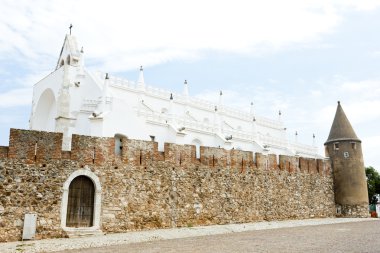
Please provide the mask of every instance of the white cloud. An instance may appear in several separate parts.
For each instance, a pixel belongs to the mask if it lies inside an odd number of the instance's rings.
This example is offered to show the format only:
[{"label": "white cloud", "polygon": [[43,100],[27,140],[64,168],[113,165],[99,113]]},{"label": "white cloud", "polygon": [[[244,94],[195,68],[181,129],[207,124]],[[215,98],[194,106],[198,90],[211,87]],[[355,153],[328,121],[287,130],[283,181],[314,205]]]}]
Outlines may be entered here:
[{"label": "white cloud", "polygon": [[[80,45],[85,45],[85,50],[92,59],[102,59],[104,66],[111,68],[110,71],[120,71],[121,66],[125,69],[135,68],[141,64],[152,65],[176,59],[192,59],[199,56],[201,50],[219,50],[238,53],[256,53],[263,50],[279,50],[295,43],[307,43],[319,40],[324,34],[331,33],[340,23],[343,17],[339,10],[343,8],[352,8],[360,10],[369,10],[378,6],[371,1],[350,2],[336,1],[302,1],[298,0],[288,1],[246,1],[242,0],[228,1],[204,1],[196,0],[188,2],[170,0],[154,1],[145,0],[137,1],[122,1],[110,0],[106,2],[75,0],[50,1],[38,0],[33,2],[4,0],[0,4],[3,13],[0,17],[0,51],[3,56],[12,57],[15,53],[27,58],[27,64],[38,63],[41,56],[48,57],[52,63],[58,55],[60,46],[69,23],[74,23],[73,34],[77,35]],[[121,64],[115,58],[115,54],[124,59]],[[47,63],[40,68],[48,68]]]},{"label": "white cloud", "polygon": [[341,90],[344,92],[349,92],[357,96],[358,93],[361,94],[367,98],[375,97],[380,98],[380,80],[364,80],[360,81],[353,81],[345,82],[340,85]]},{"label": "white cloud", "polygon": [[0,108],[5,108],[19,106],[31,105],[32,97],[32,89],[30,88],[22,88],[18,89],[14,89],[7,92],[3,93],[0,94]]}]

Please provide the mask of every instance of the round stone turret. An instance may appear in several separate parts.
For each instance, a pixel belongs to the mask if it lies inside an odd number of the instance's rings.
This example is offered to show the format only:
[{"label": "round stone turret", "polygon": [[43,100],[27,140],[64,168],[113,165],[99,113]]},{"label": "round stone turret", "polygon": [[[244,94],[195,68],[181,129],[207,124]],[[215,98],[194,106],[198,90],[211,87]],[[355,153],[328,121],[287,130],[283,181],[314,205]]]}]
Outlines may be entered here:
[{"label": "round stone turret", "polygon": [[326,155],[330,158],[333,170],[334,183],[335,199],[338,214],[347,217],[368,217],[368,195],[366,178],[362,152],[361,141],[356,135],[339,102],[338,104],[335,116],[328,139],[325,143]]}]

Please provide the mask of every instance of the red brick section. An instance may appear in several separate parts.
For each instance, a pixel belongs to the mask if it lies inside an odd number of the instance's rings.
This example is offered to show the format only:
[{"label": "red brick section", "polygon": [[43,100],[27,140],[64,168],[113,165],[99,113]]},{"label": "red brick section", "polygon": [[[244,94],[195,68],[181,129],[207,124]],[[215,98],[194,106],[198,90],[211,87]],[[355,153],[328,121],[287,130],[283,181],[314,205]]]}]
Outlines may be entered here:
[{"label": "red brick section", "polygon": [[62,151],[62,159],[66,159],[70,160],[71,158],[71,151]]},{"label": "red brick section", "polygon": [[78,135],[72,135],[72,139],[71,158],[72,160],[77,161],[82,165],[91,165],[89,164],[101,165],[114,162],[115,158],[115,143],[114,138],[103,138],[86,136]]},{"label": "red brick section", "polygon": [[317,174],[318,172],[317,164],[317,160],[313,159],[308,159],[309,165],[309,173],[312,174]]},{"label": "red brick section", "polygon": [[195,146],[193,145],[179,145],[171,143],[165,143],[164,145],[164,149],[165,161],[178,166],[184,166],[190,164],[196,160],[195,157]]},{"label": "red brick section", "polygon": [[8,156],[8,154],[9,148],[4,146],[0,146],[0,158],[7,158]]},{"label": "red brick section", "polygon": [[255,153],[255,157],[256,165],[259,169],[260,168],[266,169],[267,167],[267,156],[260,153]]},{"label": "red brick section", "polygon": [[236,169],[242,173],[243,172],[249,167],[251,167],[254,165],[253,158],[253,153],[248,151],[237,150],[233,149],[234,150],[230,150],[230,152],[231,168],[232,168]]},{"label": "red brick section", "polygon": [[15,129],[11,129],[10,132],[9,148],[8,157],[16,159],[25,159],[25,163],[46,162],[51,159],[60,159],[62,150],[62,133],[57,133],[37,131]]},{"label": "red brick section", "polygon": [[279,166],[281,170],[285,170],[291,173],[299,171],[298,170],[299,158],[290,156],[283,155],[279,155]]},{"label": "red brick section", "polygon": [[212,168],[217,167],[226,167],[228,163],[230,165],[231,161],[230,160],[230,156],[229,151],[221,148],[209,147],[200,147],[200,149],[201,163]]},{"label": "red brick section", "polygon": [[164,143],[164,152],[158,152],[158,142],[127,139],[128,138],[122,138],[122,149],[120,155],[115,155],[115,139],[76,135],[72,135],[72,147],[71,151],[62,151],[62,133],[55,133],[29,130],[11,129],[10,136],[9,147],[0,147],[0,158],[24,159],[26,163],[46,163],[51,159],[70,159],[74,161],[78,161],[81,166],[95,164],[95,165],[114,164],[128,164],[145,167],[150,165],[156,161],[165,161],[172,165],[186,167],[190,165],[205,165],[211,168],[220,167],[224,168],[228,167],[243,172],[247,169],[258,168],[272,170],[281,169],[292,173],[299,171],[306,173],[325,175],[331,175],[331,167],[329,162],[321,159],[303,158],[281,155],[279,157],[279,164],[275,154],[264,155],[260,153],[255,153],[255,161],[254,161],[252,152],[232,149],[228,150],[212,147],[200,147],[200,160],[196,159],[195,145],[181,145],[170,143]]},{"label": "red brick section", "polygon": [[266,157],[268,157],[268,169],[269,169],[273,170],[278,169],[277,160],[277,156],[274,154],[270,154]]},{"label": "red brick section", "polygon": [[123,151],[122,155],[123,157],[123,161],[129,164],[137,166],[146,166],[152,164],[155,160],[160,160],[157,148],[158,148],[157,142],[137,140],[125,139],[123,142]]},{"label": "red brick section", "polygon": [[308,159],[306,158],[301,157],[300,159],[299,157],[299,163],[300,171],[303,172],[308,172],[309,170],[309,166]]}]

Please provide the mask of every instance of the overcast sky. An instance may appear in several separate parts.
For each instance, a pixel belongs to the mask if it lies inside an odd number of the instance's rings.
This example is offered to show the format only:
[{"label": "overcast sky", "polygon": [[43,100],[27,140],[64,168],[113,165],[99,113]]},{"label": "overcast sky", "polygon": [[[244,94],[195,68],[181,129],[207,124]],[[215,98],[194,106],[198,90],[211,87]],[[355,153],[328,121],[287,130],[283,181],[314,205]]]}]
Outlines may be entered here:
[{"label": "overcast sky", "polygon": [[91,70],[99,70],[131,80],[137,80],[139,66],[144,65],[145,82],[151,85],[178,92],[182,91],[184,79],[188,80],[191,95],[217,101],[219,90],[223,90],[226,105],[248,110],[250,102],[254,102],[256,114],[276,119],[280,109],[290,138],[298,131],[300,141],[311,145],[314,132],[320,153],[324,154],[323,144],[327,138],[339,99],[363,146],[365,165],[380,168],[380,1],[373,0],[311,1],[252,0],[210,1],[205,0],[179,1],[160,0],[118,1],[114,0],[102,1],[68,0],[61,1],[35,0],[1,0],[0,5],[1,12],[0,19],[0,145],[8,145],[9,128],[27,128],[31,109],[32,85],[54,70],[69,23],[73,24],[72,34],[76,36],[79,46],[84,46],[86,67]]}]

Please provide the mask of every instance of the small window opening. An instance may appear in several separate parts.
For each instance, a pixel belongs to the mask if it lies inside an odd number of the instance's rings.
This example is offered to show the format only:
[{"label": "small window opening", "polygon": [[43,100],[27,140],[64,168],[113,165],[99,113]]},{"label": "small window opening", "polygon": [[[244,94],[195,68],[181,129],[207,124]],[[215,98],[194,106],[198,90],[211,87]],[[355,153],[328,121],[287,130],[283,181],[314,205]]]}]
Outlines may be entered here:
[{"label": "small window opening", "polygon": [[92,163],[94,164],[95,158],[95,154],[96,150],[94,146],[93,151]]},{"label": "small window opening", "polygon": [[334,143],[334,150],[339,150],[339,143],[337,142],[338,143]]},{"label": "small window opening", "polygon": [[215,159],[213,154],[212,161],[212,167],[216,166],[215,165],[215,160],[213,159]]},{"label": "small window opening", "polygon": [[353,150],[354,149],[355,151],[356,147],[356,143],[355,142],[351,142],[351,146]]},{"label": "small window opening", "polygon": [[114,143],[115,147],[114,145],[115,150],[114,148],[115,155],[120,157],[121,156],[123,155],[122,150],[123,152],[123,138],[125,138],[127,137],[121,134],[115,134],[114,139]]},{"label": "small window opening", "polygon": [[142,151],[140,150],[139,164],[141,165],[142,163]]},{"label": "small window opening", "polygon": [[38,146],[37,142],[35,142],[34,153],[34,161],[38,160],[37,159],[37,152]]}]

